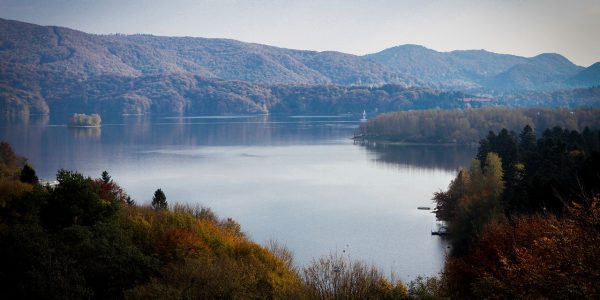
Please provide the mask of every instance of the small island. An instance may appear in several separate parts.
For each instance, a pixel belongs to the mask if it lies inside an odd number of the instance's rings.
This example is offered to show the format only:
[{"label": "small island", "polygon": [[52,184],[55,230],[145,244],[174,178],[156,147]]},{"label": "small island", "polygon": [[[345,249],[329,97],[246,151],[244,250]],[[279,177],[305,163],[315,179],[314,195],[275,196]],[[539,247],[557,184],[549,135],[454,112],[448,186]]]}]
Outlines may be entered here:
[{"label": "small island", "polygon": [[73,114],[68,124],[69,127],[100,127],[101,121],[101,119],[100,115],[96,113],[91,115],[75,113],[76,114]]}]

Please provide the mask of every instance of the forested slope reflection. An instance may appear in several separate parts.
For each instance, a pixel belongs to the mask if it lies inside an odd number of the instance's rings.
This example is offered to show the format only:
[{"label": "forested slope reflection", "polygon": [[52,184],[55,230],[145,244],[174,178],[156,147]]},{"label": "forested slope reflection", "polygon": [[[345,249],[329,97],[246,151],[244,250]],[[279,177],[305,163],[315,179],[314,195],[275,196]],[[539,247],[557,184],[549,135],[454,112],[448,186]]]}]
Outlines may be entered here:
[{"label": "forested slope reflection", "polygon": [[377,155],[371,160],[377,164],[387,165],[391,167],[406,168],[420,168],[434,170],[456,171],[459,168],[468,166],[477,149],[474,147],[465,146],[427,145],[394,145],[381,143],[365,142],[359,144]]}]

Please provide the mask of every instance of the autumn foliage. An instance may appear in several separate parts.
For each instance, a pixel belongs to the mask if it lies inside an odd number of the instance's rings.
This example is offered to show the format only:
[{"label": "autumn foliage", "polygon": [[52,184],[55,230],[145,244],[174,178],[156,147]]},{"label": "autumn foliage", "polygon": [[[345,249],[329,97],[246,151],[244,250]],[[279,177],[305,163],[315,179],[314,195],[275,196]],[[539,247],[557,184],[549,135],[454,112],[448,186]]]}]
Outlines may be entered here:
[{"label": "autumn foliage", "polygon": [[471,252],[467,256],[450,258],[446,266],[445,275],[455,298],[501,298],[535,299],[544,298],[573,299],[597,299],[600,295],[600,287],[597,283],[600,279],[600,226],[600,198],[596,196],[588,207],[573,205],[569,210],[569,217],[559,218],[552,216],[524,216],[516,218],[511,222],[505,221],[488,224],[485,230]]},{"label": "autumn foliage", "polygon": [[267,298],[271,299],[296,298],[303,287],[300,277],[286,262],[262,246],[251,241],[241,232],[240,225],[232,219],[219,220],[210,210],[176,205],[171,209],[154,209],[149,206],[136,206],[127,194],[105,171],[97,180],[75,172],[60,170],[56,176],[59,183],[56,187],[42,186],[34,182],[23,182],[18,179],[33,176],[19,176],[21,168],[25,166],[25,159],[18,157],[7,143],[1,143],[0,148],[0,284],[2,295],[10,299],[162,299]]},{"label": "autumn foliage", "polygon": [[287,268],[284,262],[263,247],[248,240],[240,231],[232,230],[227,220],[223,221],[204,217],[188,207],[178,206],[171,210],[155,210],[148,207],[130,206],[122,210],[121,223],[132,232],[134,241],[147,253],[152,253],[164,264],[160,277],[153,278],[150,282],[134,287],[126,292],[127,298],[136,299],[191,298],[195,299],[216,298],[281,298],[297,293],[301,286],[301,281],[295,273]]},{"label": "autumn foliage", "polygon": [[306,274],[331,274],[332,269],[318,264],[306,268],[303,274],[294,264],[292,252],[274,242],[267,248],[249,240],[242,231],[240,224],[230,218],[220,219],[208,208],[177,205],[164,206],[136,205],[129,195],[105,172],[96,180],[76,172],[59,170],[57,174],[58,185],[54,187],[20,181],[19,169],[26,161],[15,154],[7,143],[0,147],[1,171],[0,178],[0,294],[8,299],[306,299],[331,299],[350,298],[373,299],[401,299],[408,296],[402,282],[390,283],[378,269],[361,262],[336,259],[335,263],[344,263],[342,287],[323,294],[318,293],[320,286]]},{"label": "autumn foliage", "polygon": [[[597,299],[600,295],[600,231],[600,131],[585,128],[582,133],[556,128],[544,132],[541,138],[537,139],[531,127],[526,126],[518,137],[514,132],[503,130],[497,135],[491,131],[481,142],[477,158],[487,157],[483,166],[476,159],[469,170],[461,170],[446,191],[440,191],[434,195],[437,217],[449,223],[452,251],[441,278],[445,287],[445,296],[457,299]],[[490,157],[497,157],[497,161],[490,167]]]}]

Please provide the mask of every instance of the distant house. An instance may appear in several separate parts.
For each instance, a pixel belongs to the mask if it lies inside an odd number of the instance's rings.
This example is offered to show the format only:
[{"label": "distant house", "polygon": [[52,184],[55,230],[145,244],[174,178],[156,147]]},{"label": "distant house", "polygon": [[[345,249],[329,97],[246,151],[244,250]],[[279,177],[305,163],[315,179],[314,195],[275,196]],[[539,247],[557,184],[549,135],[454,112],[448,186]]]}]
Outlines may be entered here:
[{"label": "distant house", "polygon": [[56,180],[50,180],[40,179],[39,182],[39,184],[43,186],[47,186],[53,189],[57,187],[59,184],[60,183]]}]

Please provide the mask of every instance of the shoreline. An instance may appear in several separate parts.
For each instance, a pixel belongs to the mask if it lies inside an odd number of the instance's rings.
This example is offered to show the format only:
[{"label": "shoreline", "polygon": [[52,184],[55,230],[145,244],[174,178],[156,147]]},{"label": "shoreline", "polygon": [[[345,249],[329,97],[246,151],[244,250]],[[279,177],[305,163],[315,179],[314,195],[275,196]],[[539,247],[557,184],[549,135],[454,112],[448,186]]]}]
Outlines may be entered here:
[{"label": "shoreline", "polygon": [[363,136],[349,138],[355,141],[361,142],[372,143],[377,143],[386,145],[401,146],[476,146],[479,144],[476,142],[463,143],[453,142],[455,143],[449,142],[438,142],[440,143],[432,142],[413,142],[399,141],[390,139],[382,138],[371,138]]},{"label": "shoreline", "polygon": [[67,124],[66,127],[71,128],[99,128],[102,126],[100,125],[77,125]]}]

